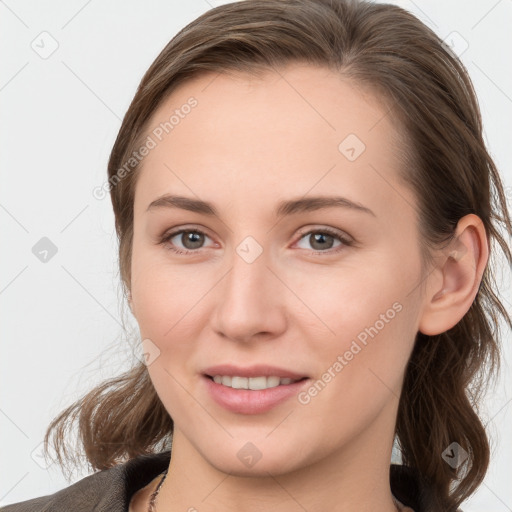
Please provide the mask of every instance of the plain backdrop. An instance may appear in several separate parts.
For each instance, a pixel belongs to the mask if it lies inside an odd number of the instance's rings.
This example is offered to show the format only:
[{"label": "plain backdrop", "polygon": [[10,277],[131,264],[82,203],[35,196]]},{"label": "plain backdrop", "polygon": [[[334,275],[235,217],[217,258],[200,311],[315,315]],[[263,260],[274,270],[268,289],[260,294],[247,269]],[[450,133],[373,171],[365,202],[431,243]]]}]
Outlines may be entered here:
[{"label": "plain backdrop", "polygon": [[[143,74],[166,43],[185,25],[220,2],[167,0],[139,2],[122,0],[23,1],[1,0],[0,9],[1,70],[0,75],[1,122],[0,127],[0,220],[2,231],[2,257],[0,283],[1,325],[0,396],[0,506],[51,493],[69,485],[56,463],[47,468],[39,453],[47,424],[62,409],[106,377],[118,374],[134,359],[132,346],[123,335],[116,238],[110,197],[95,200],[91,191],[105,181],[107,160],[122,119]],[[486,140],[505,181],[508,197],[512,201],[511,149],[512,105],[511,43],[512,1],[403,0],[395,3],[414,13],[452,46],[467,67],[479,97]],[[463,512],[503,512],[512,510],[512,492],[510,484],[512,415],[510,331],[504,330],[505,356],[502,377],[483,405],[483,414],[493,441],[492,463],[486,479],[472,499],[464,503]],[[511,311],[510,274],[505,273],[504,304]],[[42,246],[49,253],[45,263],[36,255]],[[83,472],[75,475],[73,482],[87,475]]]}]

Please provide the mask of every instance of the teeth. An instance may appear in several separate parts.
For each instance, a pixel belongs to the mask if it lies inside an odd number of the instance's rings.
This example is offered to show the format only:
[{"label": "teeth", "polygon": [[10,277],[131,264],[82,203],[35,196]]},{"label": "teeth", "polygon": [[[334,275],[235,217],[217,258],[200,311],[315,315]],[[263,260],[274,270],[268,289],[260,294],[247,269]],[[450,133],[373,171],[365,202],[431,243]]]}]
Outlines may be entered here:
[{"label": "teeth", "polygon": [[213,378],[214,382],[236,389],[262,390],[282,385],[286,385],[296,381],[290,378],[280,378],[276,376],[264,377],[266,376],[256,377],[251,377],[227,376],[215,375]]}]

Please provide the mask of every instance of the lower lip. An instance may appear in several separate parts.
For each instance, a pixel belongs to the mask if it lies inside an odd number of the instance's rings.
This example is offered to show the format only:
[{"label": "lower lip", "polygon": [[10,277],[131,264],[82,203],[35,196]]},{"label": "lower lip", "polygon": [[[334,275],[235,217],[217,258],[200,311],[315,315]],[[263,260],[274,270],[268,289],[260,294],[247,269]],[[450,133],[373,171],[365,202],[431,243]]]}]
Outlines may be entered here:
[{"label": "lower lip", "polygon": [[255,390],[235,389],[215,382],[204,374],[202,377],[206,384],[208,392],[215,402],[225,408],[232,412],[243,414],[257,414],[266,412],[279,404],[296,395],[302,387],[308,384],[309,378],[286,385],[281,385],[263,390]]}]

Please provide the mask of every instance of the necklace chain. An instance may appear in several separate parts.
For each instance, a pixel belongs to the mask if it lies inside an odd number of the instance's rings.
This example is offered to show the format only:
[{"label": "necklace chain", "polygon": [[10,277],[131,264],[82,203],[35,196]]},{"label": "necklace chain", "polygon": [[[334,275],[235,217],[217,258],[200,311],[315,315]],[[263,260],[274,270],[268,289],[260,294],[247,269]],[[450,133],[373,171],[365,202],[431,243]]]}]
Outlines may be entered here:
[{"label": "necklace chain", "polygon": [[[156,498],[158,495],[162,485],[165,480],[166,476],[167,476],[168,468],[164,471],[163,476],[154,492],[151,494],[149,503],[148,512],[156,512],[155,506],[155,502]],[[395,497],[393,495],[393,500],[396,507],[398,512],[400,512],[400,508]]]}]

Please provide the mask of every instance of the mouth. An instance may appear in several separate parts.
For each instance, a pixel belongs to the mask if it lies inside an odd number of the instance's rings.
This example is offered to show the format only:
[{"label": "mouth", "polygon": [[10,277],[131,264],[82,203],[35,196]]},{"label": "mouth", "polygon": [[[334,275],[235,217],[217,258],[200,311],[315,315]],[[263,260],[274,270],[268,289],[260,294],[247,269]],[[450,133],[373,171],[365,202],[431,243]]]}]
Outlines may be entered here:
[{"label": "mouth", "polygon": [[259,375],[247,377],[232,375],[219,375],[215,371],[215,375],[202,373],[201,378],[205,384],[205,388],[210,398],[220,406],[229,411],[236,414],[252,415],[263,414],[292,399],[307,386],[311,378],[294,376],[295,378],[289,377],[269,376]]},{"label": "mouth", "polygon": [[216,383],[229,388],[237,390],[259,391],[293,384],[309,379],[305,377],[294,379],[288,377],[270,376],[261,376],[249,377],[225,375],[214,375],[202,374],[207,378]]}]

